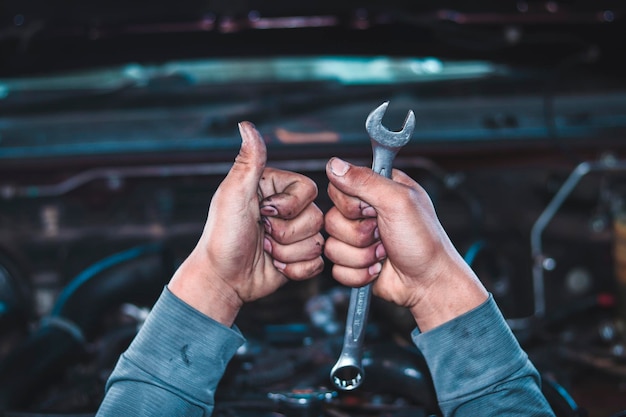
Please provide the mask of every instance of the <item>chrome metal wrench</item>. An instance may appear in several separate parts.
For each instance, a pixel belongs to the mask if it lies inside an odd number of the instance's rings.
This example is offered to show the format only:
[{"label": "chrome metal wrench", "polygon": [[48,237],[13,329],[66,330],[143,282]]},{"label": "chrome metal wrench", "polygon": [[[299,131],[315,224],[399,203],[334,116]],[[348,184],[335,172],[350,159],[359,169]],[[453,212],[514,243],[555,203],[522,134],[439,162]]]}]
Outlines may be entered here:
[{"label": "chrome metal wrench", "polygon": [[[363,346],[371,296],[371,284],[361,287],[352,289],[347,316],[343,347],[339,358],[331,371],[330,377],[333,384],[340,390],[352,390],[360,386],[364,378],[364,372],[362,364]],[[415,117],[413,111],[409,111],[405,120],[402,130],[394,133],[383,126],[382,120],[389,103],[385,102],[368,114],[365,125],[371,140],[373,155],[372,171],[391,179],[393,160],[400,149],[410,141],[415,125]]]}]

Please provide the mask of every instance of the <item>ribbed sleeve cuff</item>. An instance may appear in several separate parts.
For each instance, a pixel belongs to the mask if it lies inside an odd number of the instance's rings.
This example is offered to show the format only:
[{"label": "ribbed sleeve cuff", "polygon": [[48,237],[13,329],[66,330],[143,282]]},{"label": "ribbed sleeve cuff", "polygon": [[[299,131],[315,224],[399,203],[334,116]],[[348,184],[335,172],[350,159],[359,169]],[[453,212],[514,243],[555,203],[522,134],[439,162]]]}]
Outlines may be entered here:
[{"label": "ribbed sleeve cuff", "polygon": [[131,373],[128,379],[132,379],[132,368],[123,365],[124,361],[129,361],[144,372],[161,381],[159,384],[202,403],[212,403],[214,392],[230,360],[245,340],[237,328],[229,328],[201,313],[178,298],[166,287],[135,339],[122,357],[115,374],[115,380],[126,379],[124,370],[128,369]]},{"label": "ribbed sleeve cuff", "polygon": [[503,380],[527,364],[527,355],[521,348],[498,308],[491,294],[489,298],[480,306],[442,325],[423,333],[416,329],[412,334],[413,341],[423,354],[431,372],[435,376],[434,383],[439,401],[443,402],[468,395],[485,389]]}]

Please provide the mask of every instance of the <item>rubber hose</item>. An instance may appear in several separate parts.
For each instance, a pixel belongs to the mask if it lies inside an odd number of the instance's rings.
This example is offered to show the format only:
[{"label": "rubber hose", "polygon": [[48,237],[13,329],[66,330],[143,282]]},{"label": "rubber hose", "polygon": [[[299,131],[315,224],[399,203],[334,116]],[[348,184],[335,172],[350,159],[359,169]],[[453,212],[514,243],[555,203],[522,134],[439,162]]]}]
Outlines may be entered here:
[{"label": "rubber hose", "polygon": [[173,271],[174,263],[159,246],[147,246],[121,253],[125,255],[118,259],[110,258],[117,262],[105,262],[97,268],[91,268],[87,274],[81,274],[64,289],[48,320],[42,320],[42,326],[19,345],[0,363],[0,411],[12,410],[23,406],[39,392],[60,379],[67,367],[80,360],[84,342],[98,334],[102,314],[121,303],[131,303],[153,305]]},{"label": "rubber hose", "polygon": [[42,389],[54,380],[58,380],[67,366],[78,359],[83,351],[81,343],[70,334],[56,327],[43,327],[36,332],[8,355],[0,364],[0,414],[12,408],[24,406]]},{"label": "rubber hose", "polygon": [[[76,324],[89,339],[98,333],[101,316],[112,307],[127,303],[152,305],[173,273],[173,260],[157,245],[151,245],[132,249],[106,259],[112,259],[109,266],[97,268],[89,268],[93,273],[81,274],[62,292],[56,304],[52,310],[52,316],[59,316]],[[115,258],[122,258],[117,263]]]},{"label": "rubber hose", "polygon": [[435,414],[440,413],[436,394],[430,373],[425,360],[420,351],[415,348],[403,347],[393,344],[381,344],[373,346],[365,352],[363,361],[365,377],[362,388],[367,391],[381,394],[385,393],[404,397],[425,408],[428,413]]}]

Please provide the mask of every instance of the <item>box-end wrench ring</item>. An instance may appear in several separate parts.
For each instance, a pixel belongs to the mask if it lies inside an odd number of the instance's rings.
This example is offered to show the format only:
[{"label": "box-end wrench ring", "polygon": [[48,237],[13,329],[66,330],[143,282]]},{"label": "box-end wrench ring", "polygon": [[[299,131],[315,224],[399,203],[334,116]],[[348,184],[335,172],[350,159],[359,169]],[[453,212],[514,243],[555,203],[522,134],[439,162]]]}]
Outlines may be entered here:
[{"label": "box-end wrench ring", "polygon": [[[362,287],[352,289],[350,299],[347,316],[343,347],[339,358],[330,373],[331,382],[340,390],[352,390],[360,386],[364,378],[364,370],[362,365],[363,345],[371,297],[371,283]],[[415,126],[415,117],[413,111],[409,111],[405,120],[402,130],[398,132],[392,132],[383,126],[382,119],[389,103],[385,102],[368,114],[365,125],[371,140],[373,155],[372,171],[391,179],[393,161],[399,150],[410,141]]]}]

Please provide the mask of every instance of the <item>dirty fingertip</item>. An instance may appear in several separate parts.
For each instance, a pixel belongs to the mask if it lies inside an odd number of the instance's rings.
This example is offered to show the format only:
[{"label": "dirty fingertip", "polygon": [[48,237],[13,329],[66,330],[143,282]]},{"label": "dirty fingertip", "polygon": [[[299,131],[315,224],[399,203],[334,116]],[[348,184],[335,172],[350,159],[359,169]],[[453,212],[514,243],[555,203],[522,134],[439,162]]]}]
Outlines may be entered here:
[{"label": "dirty fingertip", "polygon": [[368,270],[368,274],[369,272],[370,276],[376,276],[381,272],[382,268],[382,264],[379,262],[377,262],[369,267]]},{"label": "dirty fingertip", "polygon": [[268,206],[262,206],[260,209],[261,214],[265,216],[274,216],[278,215],[278,211],[276,207],[267,205]]},{"label": "dirty fingertip", "polygon": [[286,264],[277,260],[274,259],[273,262],[273,266],[274,264],[275,268],[282,272],[285,270],[286,266]]},{"label": "dirty fingertip", "polygon": [[341,159],[336,157],[335,157],[330,160],[329,165],[331,171],[333,175],[341,177],[345,175],[349,169],[350,165]]}]

